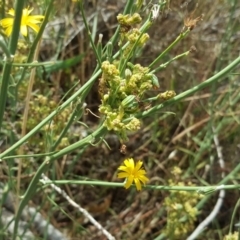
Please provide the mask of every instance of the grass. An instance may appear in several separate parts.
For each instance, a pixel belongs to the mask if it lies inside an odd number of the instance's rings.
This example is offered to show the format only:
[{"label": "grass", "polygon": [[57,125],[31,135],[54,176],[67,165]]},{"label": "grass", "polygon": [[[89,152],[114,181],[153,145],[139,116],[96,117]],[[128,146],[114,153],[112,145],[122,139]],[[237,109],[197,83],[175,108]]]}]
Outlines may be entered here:
[{"label": "grass", "polygon": [[[150,28],[147,20],[150,15],[151,3],[138,11],[143,18],[142,34],[139,36],[126,56],[122,57],[128,43],[119,49],[118,45],[119,29],[115,32],[117,24],[116,17],[119,12],[129,13],[134,10],[133,1],[128,0],[126,6],[104,5],[104,1],[84,3],[84,9],[77,2],[64,7],[50,1],[25,2],[25,6],[29,5],[34,7],[34,14],[45,14],[45,21],[37,35],[31,34],[32,39],[22,39],[18,41],[19,25],[12,29],[15,35],[10,42],[1,29],[3,38],[1,46],[6,55],[14,54],[16,46],[15,61],[1,62],[1,75],[2,81],[0,98],[1,106],[1,155],[2,163],[0,175],[3,183],[2,218],[7,209],[13,218],[15,212],[14,233],[1,222],[1,234],[15,240],[20,235],[21,217],[31,205],[48,221],[52,224],[62,239],[64,234],[70,239],[115,239],[163,239],[239,239],[239,232],[232,238],[226,236],[240,229],[235,226],[239,221],[239,132],[239,86],[238,81],[239,49],[238,44],[239,18],[238,13],[240,6],[238,1],[217,1],[213,6],[212,1],[195,2],[169,1],[160,1],[163,10]],[[134,116],[140,119],[142,124],[140,130],[127,132],[127,142],[123,131],[109,131],[102,124],[105,118],[98,111],[101,100],[101,82],[102,70],[98,67],[105,59],[119,58],[121,72],[123,76],[127,67],[131,69],[127,62],[149,66],[159,80],[160,88],[147,90],[144,99],[140,94],[123,109],[125,126]],[[130,157],[144,161],[144,167],[150,180],[143,191],[137,192],[134,186],[126,190],[117,176],[117,169],[125,159]],[[30,217],[25,215],[23,219],[30,225],[28,229],[39,239],[47,239],[47,225],[40,231],[34,222],[34,216]],[[65,15],[69,20],[56,32],[44,24],[62,20],[57,17]],[[194,22],[193,31],[183,31],[183,20],[190,16],[193,21],[203,14],[202,21]],[[167,100],[154,98],[159,92],[163,93],[168,90],[174,90],[177,95]],[[6,14],[6,10],[13,6],[12,1],[6,1],[0,12],[1,20]],[[145,31],[151,37],[144,46],[137,47]],[[198,227],[211,213],[212,217],[204,230],[197,231]],[[16,199],[11,209],[3,198],[11,195]],[[107,15],[95,14],[100,4]],[[44,34],[38,53],[36,49],[43,30]],[[84,28],[79,29],[84,23],[78,20],[85,15],[86,19]],[[111,101],[118,101],[116,88]],[[180,55],[191,49],[197,49],[186,55]],[[30,79],[34,80],[32,88],[28,88]],[[98,41],[99,33],[103,34],[102,42]],[[102,85],[104,95],[107,85]],[[23,6],[18,5],[19,14]],[[113,48],[108,42],[111,37]],[[29,104],[28,115],[25,109]],[[52,40],[57,34],[57,41]],[[126,59],[132,53],[133,57]]]}]

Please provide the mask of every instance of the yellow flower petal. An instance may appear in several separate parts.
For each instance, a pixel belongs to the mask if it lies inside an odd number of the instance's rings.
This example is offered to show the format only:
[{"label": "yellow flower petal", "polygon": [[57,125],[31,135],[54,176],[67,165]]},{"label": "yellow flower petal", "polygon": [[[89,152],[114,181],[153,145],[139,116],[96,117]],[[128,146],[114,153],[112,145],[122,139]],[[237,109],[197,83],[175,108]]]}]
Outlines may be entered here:
[{"label": "yellow flower petal", "polygon": [[145,186],[146,182],[150,181],[149,180],[146,176],[142,175],[140,177],[139,175],[139,179]]},{"label": "yellow flower petal", "polygon": [[30,9],[26,8],[24,9],[23,10],[23,15],[28,16],[33,10],[33,8]]},{"label": "yellow flower petal", "polygon": [[0,22],[1,26],[4,28],[6,28],[13,25],[13,18],[4,18],[6,19],[2,19]]},{"label": "yellow flower petal", "polygon": [[139,175],[145,175],[146,173],[146,171],[144,169],[140,169],[138,172]]},{"label": "yellow flower petal", "polygon": [[142,166],[143,162],[142,161],[138,161],[135,168],[135,171],[138,171]]},{"label": "yellow flower petal", "polygon": [[130,159],[126,159],[124,162],[124,163],[126,166],[127,167],[130,169],[134,169],[134,164],[135,166],[134,161],[132,158],[128,158]]},{"label": "yellow flower petal", "polygon": [[122,166],[118,167],[118,170],[127,171],[128,171],[128,168],[125,166],[120,165]]},{"label": "yellow flower petal", "polygon": [[142,161],[138,161],[135,166],[134,160],[131,158],[124,160],[124,164],[117,168],[119,170],[123,172],[118,173],[118,178],[126,178],[124,186],[126,187],[124,188],[129,188],[133,182],[136,186],[136,187],[139,192],[142,188],[142,184],[146,185],[145,184],[150,180],[144,175],[146,175],[146,171],[145,170],[141,168],[143,164],[143,162]]},{"label": "yellow flower petal", "polygon": [[[39,30],[39,26],[35,24],[37,24],[41,23],[41,20],[44,19],[44,16],[40,15],[36,15],[30,16],[29,15],[33,10],[33,8],[29,9],[30,8],[24,8],[23,10],[20,28],[20,31],[23,36],[27,36],[28,32],[27,26],[28,27],[29,27],[35,31],[36,32],[40,31]],[[0,21],[0,24],[5,30],[6,35],[9,36],[11,35],[13,26],[14,18],[5,18]],[[10,9],[8,12],[8,14],[14,17],[15,15],[15,11],[14,9]]]},{"label": "yellow flower petal", "polygon": [[20,25],[20,31],[23,36],[27,36],[28,31],[27,30],[27,26],[26,25],[22,25],[21,27]]},{"label": "yellow flower petal", "polygon": [[9,36],[11,35],[12,30],[12,26],[9,26],[5,31],[6,35]]},{"label": "yellow flower petal", "polygon": [[129,174],[125,172],[122,172],[118,173],[117,177],[120,178],[126,178],[130,175]]},{"label": "yellow flower petal", "polygon": [[44,19],[44,16],[38,15],[34,16],[28,16],[28,22],[37,23],[41,23],[41,20]]},{"label": "yellow flower petal", "polygon": [[38,25],[32,23],[28,23],[28,26],[32,28],[37,34],[39,30],[40,29]]},{"label": "yellow flower petal", "polygon": [[15,16],[15,11],[12,7],[8,12],[9,15],[14,16]]},{"label": "yellow flower petal", "polygon": [[134,178],[132,175],[128,177],[126,182],[124,186],[125,186],[126,189],[128,189],[131,185],[133,181],[133,177]]},{"label": "yellow flower petal", "polygon": [[137,189],[139,192],[142,188],[141,189],[141,184],[138,178],[134,178],[134,181]]}]

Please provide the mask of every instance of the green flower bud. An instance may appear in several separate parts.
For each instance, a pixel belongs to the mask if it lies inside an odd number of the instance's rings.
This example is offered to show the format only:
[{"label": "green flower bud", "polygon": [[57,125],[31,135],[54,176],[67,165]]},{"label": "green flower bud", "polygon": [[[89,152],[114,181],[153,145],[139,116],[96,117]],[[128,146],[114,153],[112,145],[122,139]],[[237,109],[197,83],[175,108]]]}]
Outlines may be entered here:
[{"label": "green flower bud", "polygon": [[108,42],[107,47],[107,59],[111,60],[112,56],[113,47],[112,42]]},{"label": "green flower bud", "polygon": [[121,103],[121,104],[123,108],[127,108],[132,107],[135,102],[136,104],[135,98],[137,98],[133,95],[130,95],[126,97]]},{"label": "green flower bud", "polygon": [[119,24],[124,25],[132,25],[136,24],[141,23],[142,19],[140,15],[137,13],[132,14],[134,15],[128,15],[130,14],[125,15],[121,14],[118,14],[117,19],[119,23]]},{"label": "green flower bud", "polygon": [[128,81],[132,75],[132,73],[130,69],[128,68],[126,68],[125,71],[125,76]]},{"label": "green flower bud", "polygon": [[157,75],[152,74],[152,79],[151,77],[152,81],[153,87],[160,88],[159,82],[157,77],[155,76]]},{"label": "green flower bud", "polygon": [[134,13],[128,20],[128,24],[132,25],[135,24],[141,23],[142,19],[141,17],[138,13]]},{"label": "green flower bud", "polygon": [[128,61],[127,66],[131,68],[129,69],[134,69],[134,63],[133,65],[130,61],[129,63]]},{"label": "green flower bud", "polygon": [[148,34],[146,33],[144,34],[143,34],[139,41],[140,46],[141,45],[144,45],[148,40],[150,38]]}]

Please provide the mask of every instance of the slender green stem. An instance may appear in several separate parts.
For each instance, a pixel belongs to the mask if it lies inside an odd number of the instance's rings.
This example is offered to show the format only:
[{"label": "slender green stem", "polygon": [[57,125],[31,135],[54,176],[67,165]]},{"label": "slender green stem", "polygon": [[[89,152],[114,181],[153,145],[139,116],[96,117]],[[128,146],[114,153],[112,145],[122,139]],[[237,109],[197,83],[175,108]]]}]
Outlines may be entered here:
[{"label": "slender green stem", "polygon": [[[0,159],[2,158],[20,146],[25,142],[40,129],[52,119],[57,113],[65,108],[80,95],[85,95],[90,91],[91,87],[94,83],[97,78],[101,73],[101,69],[97,71],[96,71],[94,75],[87,81],[85,85],[81,88],[74,94],[56,110],[54,111],[43,120],[34,128],[27,134],[16,143],[9,148],[1,154],[0,155]],[[50,6],[47,10],[44,21],[41,26],[44,26],[46,18],[46,16],[49,12],[47,11],[50,11]],[[31,52],[28,57],[28,62],[31,61],[32,57]],[[115,59],[119,56],[119,52],[118,52],[112,57]],[[126,48],[127,47],[129,43],[125,43],[124,48]],[[128,6],[130,6],[132,1],[133,0],[130,0]],[[25,75],[22,72],[22,76],[21,78]],[[40,29],[39,33],[42,30]],[[25,71],[25,70],[26,69],[22,70]],[[84,99],[83,96],[82,99]]]},{"label": "slender green stem", "polygon": [[140,35],[138,37],[137,41],[135,41],[135,42],[128,54],[128,55],[124,60],[123,58],[124,62],[121,67],[120,72],[120,76],[122,76],[124,70],[125,70],[127,63],[133,54],[137,47],[140,40],[143,35],[149,28],[152,24],[152,21],[151,23],[150,19],[149,17],[143,26],[142,26]]},{"label": "slender green stem", "polygon": [[5,61],[11,61],[11,55],[9,50],[5,43],[1,38],[0,40],[0,46],[4,53],[5,53],[6,57],[6,60],[2,63],[5,63]]},{"label": "slender green stem", "polygon": [[[179,94],[173,98],[164,102],[164,103],[158,105],[137,115],[138,118],[144,118],[150,116],[158,111],[163,108],[171,105],[182,100],[183,99],[191,95],[200,90],[209,86],[213,83],[220,80],[221,79],[236,67],[240,64],[240,56],[233,61],[226,67],[213,76],[206,80],[202,83],[194,87]],[[129,119],[126,119],[126,121],[129,121]]]},{"label": "slender green stem", "polygon": [[[238,173],[239,173],[240,169],[240,164],[238,164],[234,169],[233,171],[232,171],[225,177],[219,182],[219,185],[225,184],[226,183],[231,179]],[[211,195],[207,196],[200,201],[197,205],[197,209],[198,208],[200,209],[205,203],[209,198],[210,196]]]},{"label": "slender green stem", "polygon": [[[110,42],[114,45],[116,44],[116,42],[119,38],[119,34],[120,26],[118,26],[114,34],[109,41]],[[130,13],[130,11],[133,5],[134,1],[135,0],[128,0],[125,7],[123,14],[124,15]],[[104,49],[105,51],[105,48]]]},{"label": "slender green stem", "polygon": [[[47,8],[46,12],[44,16],[44,20],[43,21],[36,37],[33,42],[29,53],[27,59],[27,63],[33,62],[32,61],[34,54],[36,48],[39,41],[42,36],[44,30],[48,22],[49,17],[52,10],[54,0],[50,0],[50,1]],[[25,66],[22,72],[21,75],[21,76],[16,87],[16,95],[17,97],[18,88],[20,84],[24,78],[27,69]],[[24,65],[26,66],[28,65]]]},{"label": "slender green stem", "polygon": [[36,173],[30,183],[21,202],[20,202],[18,210],[16,214],[14,227],[13,240],[15,240],[17,235],[18,225],[21,215],[22,212],[28,202],[34,194],[36,191],[36,187],[40,178],[42,173],[46,171],[54,160],[59,157],[78,148],[79,149],[81,149],[88,145],[92,144],[97,144],[96,141],[101,141],[102,136],[107,132],[106,128],[102,126],[103,127],[100,127],[94,132],[85,138],[74,144],[58,152],[50,157],[47,157],[46,159],[41,165],[38,169]]},{"label": "slender green stem", "polygon": [[[34,67],[47,66],[45,65],[50,66],[54,66],[54,65],[59,63],[59,61],[54,61],[44,62],[40,62],[34,61],[30,63],[14,63],[13,61],[12,66],[21,67]],[[1,63],[4,64],[4,62],[0,62],[1,65]]]},{"label": "slender green stem", "polygon": [[[11,37],[9,45],[9,49],[10,55],[14,56],[15,52],[16,52],[19,34],[22,15],[22,11],[24,6],[24,0],[20,0],[22,1],[16,1],[15,10],[15,16],[13,24],[13,28]],[[8,83],[10,82],[10,78],[12,66],[12,61],[7,61],[4,66],[2,77],[2,82],[0,94],[0,130],[2,126],[2,125],[5,108],[7,98],[8,88]]]},{"label": "slender green stem", "polygon": [[[69,98],[61,105],[54,111],[44,119],[35,127],[22,138],[17,142],[14,144],[9,148],[2,153],[0,155],[0,159],[1,159],[20,146],[25,142],[40,129],[46,124],[56,115],[65,108],[73,101],[81,95],[83,95],[84,91],[91,88],[98,76],[100,75],[101,71],[100,69],[98,72],[87,81],[85,85],[81,86],[83,87],[81,88]],[[83,98],[83,96],[80,97]]]},{"label": "slender green stem", "polygon": [[[66,125],[60,134],[58,138],[51,148],[51,152],[52,150],[53,152],[60,143],[62,139],[65,135],[72,124],[76,116],[76,115],[79,117],[77,118],[81,118],[81,117],[83,113],[84,109],[82,103],[81,105],[79,104],[81,108],[79,111],[78,108],[77,110],[78,106],[76,106],[68,121]],[[80,115],[79,112],[78,114],[76,113],[78,112],[80,111]]]},{"label": "slender green stem", "polygon": [[[150,189],[168,191],[194,191],[199,193],[200,194],[207,194],[221,190],[223,190],[240,189],[240,185],[230,185],[210,186],[166,186],[147,185],[143,187],[145,188],[143,189]],[[57,180],[55,181],[44,181],[45,184],[51,184],[53,183],[58,185],[65,184],[88,185],[95,186],[116,187],[123,187],[124,183],[110,182],[101,181],[89,180]],[[134,183],[133,185],[132,183],[131,187],[135,187]]]},{"label": "slender green stem", "polygon": [[101,140],[107,132],[107,131],[106,127],[102,126],[100,126],[96,131],[85,138],[63,149],[59,151],[51,156],[51,160],[57,159],[62,156],[67,154],[77,149],[80,149],[87,145],[92,145],[96,144],[96,141]]},{"label": "slender green stem", "polygon": [[233,215],[232,213],[231,220],[229,230],[229,234],[231,234],[233,230],[234,224],[234,220],[236,216],[239,211],[237,211],[240,206],[240,199],[238,199],[237,203],[234,208]]},{"label": "slender green stem", "polygon": [[176,56],[169,61],[165,63],[160,65],[160,66],[155,69],[151,71],[151,73],[155,73],[165,68],[171,63],[174,61],[179,59],[179,58],[187,56],[190,52],[191,51],[187,51],[181,54]]},{"label": "slender green stem", "polygon": [[[131,42],[127,42],[124,46],[122,46],[120,50],[113,56],[113,59],[115,59],[121,54],[123,50],[127,48],[127,47],[130,43]],[[146,20],[146,21],[139,30],[142,32],[143,30],[150,26],[149,21],[149,19]]]},{"label": "slender green stem", "polygon": [[2,0],[1,2],[1,6],[0,13],[2,18],[5,18],[5,10],[6,4],[6,0]]},{"label": "slender green stem", "polygon": [[20,158],[33,158],[51,156],[57,152],[58,151],[53,151],[51,152],[43,153],[39,154],[35,154],[21,155],[17,155],[7,156],[0,160],[6,160]]},{"label": "slender green stem", "polygon": [[[40,129],[52,119],[57,113],[65,108],[80,95],[82,95],[86,96],[86,94],[90,91],[91,87],[94,83],[97,78],[101,73],[102,72],[101,69],[95,72],[95,73],[82,87],[57,109],[54,111],[43,120],[27,134],[16,143],[9,148],[1,154],[0,155],[0,159],[2,158],[20,146],[25,142]],[[116,59],[119,55],[120,51],[118,51],[113,57],[113,59]],[[129,42],[123,46],[123,50],[124,49],[128,46]],[[145,27],[146,22],[142,27],[141,29]],[[29,54],[28,60],[30,60],[30,56]],[[85,97],[82,97],[82,102],[84,98]]]},{"label": "slender green stem", "polygon": [[[149,116],[157,112],[161,109],[165,107],[169,106],[175,103],[196,92],[210,85],[214,82],[219,80],[224,76],[227,74],[237,66],[240,62],[240,57],[238,57],[230,64],[225,68],[219,72],[215,75],[208,79],[204,82],[192,88],[161,104],[143,112],[137,115],[137,117],[142,118]],[[40,129],[60,111],[66,107],[76,98],[92,85],[101,72],[101,70],[99,70],[85,85],[74,94],[56,110],[54,111],[40,123],[20,140],[5,151],[1,154],[0,155],[0,159],[7,155],[8,154],[22,144],[37,131]],[[126,119],[127,122],[130,119]]]},{"label": "slender green stem", "polygon": [[168,46],[167,49],[166,49],[152,62],[149,66],[149,68],[152,68],[164,55],[168,52],[180,41],[185,37],[187,36],[187,35],[190,31],[189,29],[179,35],[175,40],[175,41]]},{"label": "slender green stem", "polygon": [[20,220],[22,212],[25,207],[30,199],[36,191],[36,187],[38,183],[39,178],[41,177],[41,173],[47,170],[49,166],[49,159],[48,157],[38,169],[37,173],[36,173],[31,181],[25,194],[22,199],[22,200],[19,205],[18,211],[16,212],[14,226],[12,239],[15,240],[16,240],[18,232],[18,224]]},{"label": "slender green stem", "polygon": [[44,14],[44,18],[39,30],[36,36],[36,37],[33,42],[28,56],[27,62],[31,62],[33,58],[35,50],[39,41],[42,36],[49,19],[49,17],[51,13],[53,8],[53,4],[54,0],[50,0],[48,3],[47,10],[46,8],[46,13]]},{"label": "slender green stem", "polygon": [[9,45],[9,48],[10,54],[14,55],[16,51],[17,47],[18,40],[20,29],[21,21],[22,17],[22,13],[25,1],[26,0],[21,0],[23,1],[16,1],[15,10],[15,16],[14,20],[12,33]]},{"label": "slender green stem", "polygon": [[89,39],[93,50],[97,59],[99,67],[100,65],[101,67],[101,57],[99,55],[95,45],[93,41],[91,32],[88,24],[87,21],[86,17],[84,12],[83,1],[80,1],[80,9],[82,16],[85,28],[86,28],[88,36]]}]

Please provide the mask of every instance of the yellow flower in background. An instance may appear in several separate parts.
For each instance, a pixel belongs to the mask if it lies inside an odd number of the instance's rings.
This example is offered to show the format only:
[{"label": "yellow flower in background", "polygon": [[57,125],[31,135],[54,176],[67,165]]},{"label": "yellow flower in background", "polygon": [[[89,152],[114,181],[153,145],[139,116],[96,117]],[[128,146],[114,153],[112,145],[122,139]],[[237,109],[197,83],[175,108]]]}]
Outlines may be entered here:
[{"label": "yellow flower in background", "polygon": [[[37,24],[41,23],[41,20],[45,17],[41,15],[37,15],[29,16],[29,15],[33,10],[33,8],[29,9],[30,8],[24,8],[23,10],[20,28],[20,31],[23,36],[27,36],[28,32],[27,27],[33,28],[32,29],[36,32],[40,31],[39,30],[39,26]],[[14,9],[10,9],[8,12],[8,14],[12,16],[12,18],[5,18],[1,20],[0,19],[0,24],[5,30],[5,34],[8,36],[10,36],[12,32],[13,25],[15,13],[15,11]]]},{"label": "yellow flower in background", "polygon": [[124,160],[124,165],[121,166],[117,169],[123,172],[118,173],[118,178],[126,178],[125,187],[126,189],[130,187],[134,180],[134,182],[138,191],[140,191],[142,188],[142,184],[146,185],[145,184],[150,180],[144,175],[146,175],[146,171],[143,169],[142,168],[143,163],[142,161],[138,161],[135,166],[134,160],[131,158]]}]

